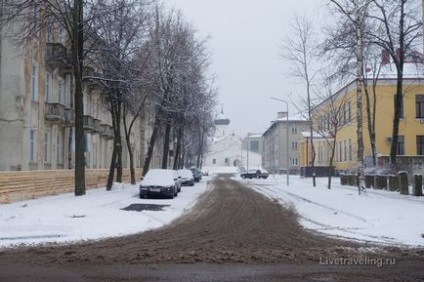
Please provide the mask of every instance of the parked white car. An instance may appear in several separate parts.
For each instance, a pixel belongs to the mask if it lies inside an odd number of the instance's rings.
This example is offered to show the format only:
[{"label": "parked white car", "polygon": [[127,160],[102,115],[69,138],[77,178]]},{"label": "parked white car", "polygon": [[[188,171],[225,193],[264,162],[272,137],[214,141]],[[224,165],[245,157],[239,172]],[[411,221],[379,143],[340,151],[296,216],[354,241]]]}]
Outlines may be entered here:
[{"label": "parked white car", "polygon": [[188,169],[180,169],[179,171],[178,169],[178,175],[181,177],[181,181],[182,185],[193,186],[194,186],[194,177],[192,171]]},{"label": "parked white car", "polygon": [[142,179],[139,189],[139,194],[141,198],[152,196],[164,196],[172,199],[178,195],[179,186],[179,182],[178,175],[173,170],[159,169],[150,169],[147,173]]}]

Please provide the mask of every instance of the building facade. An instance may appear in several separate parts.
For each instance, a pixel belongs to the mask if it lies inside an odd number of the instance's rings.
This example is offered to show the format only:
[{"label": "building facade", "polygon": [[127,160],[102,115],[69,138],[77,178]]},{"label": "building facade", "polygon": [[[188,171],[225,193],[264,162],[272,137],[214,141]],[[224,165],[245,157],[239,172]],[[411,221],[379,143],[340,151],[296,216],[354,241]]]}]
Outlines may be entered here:
[{"label": "building facade", "polygon": [[236,167],[242,172],[248,169],[258,168],[262,168],[262,158],[260,153],[247,150],[240,139],[233,134],[229,134],[229,128],[230,120],[221,112],[214,121],[215,127],[215,136],[210,140],[209,147],[209,151],[204,158],[203,167]]},{"label": "building facade", "polygon": [[309,123],[304,119],[300,117],[289,117],[287,121],[287,113],[279,112],[276,120],[272,122],[271,126],[263,133],[263,167],[271,173],[286,173],[288,169],[292,173],[300,173],[300,162],[301,158],[300,151],[300,142],[302,139],[302,132],[307,131],[309,127]]},{"label": "building facade", "polygon": [[[19,32],[18,24],[15,23],[0,31],[0,171],[38,170],[49,169],[72,169],[74,165],[74,153],[75,149],[74,134],[74,110],[72,66],[70,62],[69,41],[64,30],[58,25],[52,24],[41,30],[21,44],[16,44],[8,35]],[[113,131],[110,114],[107,110],[106,102],[100,91],[89,84],[84,84],[84,109],[85,153],[87,168],[108,168],[110,164],[113,142]],[[131,145],[133,149],[137,167],[140,167],[144,152],[144,135],[147,131],[142,128],[146,125],[137,120],[132,133]],[[128,154],[124,146],[123,151],[124,165],[129,166]],[[41,18],[34,15],[35,20]]]},{"label": "building facade", "polygon": [[[420,66],[415,64],[405,64],[405,68],[403,84],[403,96],[401,112],[401,118],[399,126],[399,138],[397,146],[397,156],[420,156],[424,155],[424,73],[420,70]],[[357,163],[357,126],[356,117],[357,113],[356,100],[356,82],[352,81],[333,95],[333,100],[336,104],[344,102],[343,111],[345,121],[342,125],[336,136],[335,156],[334,157],[336,170],[341,171],[356,169]],[[375,89],[376,96],[375,135],[376,136],[375,143],[377,156],[389,156],[392,139],[395,95],[397,82],[393,75],[384,75],[384,71],[382,77],[378,79]],[[373,162],[370,139],[368,129],[368,117],[365,110],[366,100],[365,94],[363,94],[363,122],[364,160],[365,166],[372,166]],[[320,104],[314,111],[315,124],[318,132],[318,127],[323,127],[322,122],[319,121],[331,100],[327,99]],[[371,81],[368,81],[369,87],[368,91],[372,93]],[[325,125],[329,130],[331,133],[331,125]],[[371,100],[371,108],[375,104]],[[393,67],[388,65],[386,68]]]}]

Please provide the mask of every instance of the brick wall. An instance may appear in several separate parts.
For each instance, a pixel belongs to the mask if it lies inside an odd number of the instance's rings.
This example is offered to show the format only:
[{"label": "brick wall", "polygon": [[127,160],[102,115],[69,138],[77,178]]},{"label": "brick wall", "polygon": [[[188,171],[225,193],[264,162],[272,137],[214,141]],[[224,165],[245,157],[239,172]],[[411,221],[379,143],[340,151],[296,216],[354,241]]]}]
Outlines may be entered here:
[{"label": "brick wall", "polygon": [[[51,195],[55,195],[72,192],[74,191],[74,170],[44,170],[42,171],[30,171],[8,172],[0,172],[0,204],[9,203],[24,200],[38,198]],[[108,173],[108,169],[95,169],[91,170],[86,170],[86,188],[89,189],[107,186],[106,183]],[[130,182],[130,174],[128,169],[124,169],[123,174],[123,180],[126,184]],[[139,181],[141,174],[141,169],[136,169],[136,181]]]}]

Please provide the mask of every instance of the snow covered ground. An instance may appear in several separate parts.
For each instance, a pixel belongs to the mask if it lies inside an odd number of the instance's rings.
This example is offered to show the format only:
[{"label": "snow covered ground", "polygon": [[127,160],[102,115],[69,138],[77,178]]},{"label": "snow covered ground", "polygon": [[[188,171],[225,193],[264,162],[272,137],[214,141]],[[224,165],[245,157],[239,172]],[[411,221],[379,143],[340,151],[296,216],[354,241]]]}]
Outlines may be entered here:
[{"label": "snow covered ground", "polygon": [[401,195],[397,192],[392,192],[380,190],[368,189],[359,196],[356,187],[341,186],[338,178],[334,178],[331,190],[326,189],[328,178],[317,178],[317,187],[312,187],[312,179],[302,179],[297,176],[290,176],[289,187],[286,183],[286,176],[271,176],[267,179],[241,180],[252,185],[255,189],[271,198],[277,199],[280,203],[292,205],[297,211],[300,216],[300,222],[305,228],[313,229],[326,234],[353,239],[375,242],[392,245],[401,245],[424,246],[424,197],[418,197]]},{"label": "snow covered ground", "polygon": [[[10,246],[22,244],[32,244],[52,242],[66,242],[126,235],[160,227],[172,221],[194,206],[198,197],[205,192],[207,178],[194,186],[183,186],[181,191],[175,199],[139,199],[138,185],[116,185],[112,191],[107,191],[103,188],[88,190],[85,196],[77,197],[72,193],[13,203],[0,205],[0,248]],[[121,210],[132,204],[143,204],[170,205],[159,211],[129,211]]]},{"label": "snow covered ground", "polygon": [[[206,190],[208,177],[204,177],[201,182],[192,187],[182,187],[182,191],[174,200],[162,199],[138,199],[138,186],[125,185],[116,187],[113,191],[107,191],[103,188],[88,190],[86,196],[75,197],[72,193],[32,200],[0,205],[0,248],[22,244],[34,244],[52,242],[66,242],[102,238],[135,233],[163,226],[192,208],[198,199]],[[290,176],[290,186],[286,186],[286,176],[271,176],[267,179],[242,180],[238,175],[234,178],[250,185],[254,189],[284,204],[293,206],[297,211],[304,226],[327,234],[353,239],[400,245],[424,246],[424,197],[402,196],[395,192],[368,190],[359,197],[355,187],[340,186],[338,179],[333,179],[333,190],[326,189],[327,178],[317,178],[317,187],[312,187],[311,179],[302,179],[297,176]],[[161,211],[127,211],[121,210],[132,204],[147,204],[168,205]],[[213,177],[212,170],[209,177]]]}]

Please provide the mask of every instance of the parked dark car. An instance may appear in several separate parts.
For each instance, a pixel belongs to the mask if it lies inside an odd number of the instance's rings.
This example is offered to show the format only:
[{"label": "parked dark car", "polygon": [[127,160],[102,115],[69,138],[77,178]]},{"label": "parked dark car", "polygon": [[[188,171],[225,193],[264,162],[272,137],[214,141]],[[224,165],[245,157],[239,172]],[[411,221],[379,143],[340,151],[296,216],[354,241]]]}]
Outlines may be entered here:
[{"label": "parked dark car", "polygon": [[247,172],[248,173],[242,173],[240,176],[242,177],[240,178],[247,179],[245,178],[249,179],[258,178],[267,179],[269,175],[268,171],[267,171],[263,169],[252,169]]},{"label": "parked dark car", "polygon": [[164,196],[172,199],[178,195],[179,178],[176,173],[176,171],[163,169],[150,169],[147,173],[143,178],[140,184],[139,191],[140,198],[151,196]]},{"label": "parked dark car", "polygon": [[199,182],[202,178],[202,174],[201,170],[200,170],[196,168],[191,168],[192,174],[193,172],[194,180],[195,182]]},{"label": "parked dark car", "polygon": [[181,184],[187,186],[194,186],[194,176],[191,170],[187,169],[182,169],[178,170],[178,175],[181,179]]}]

